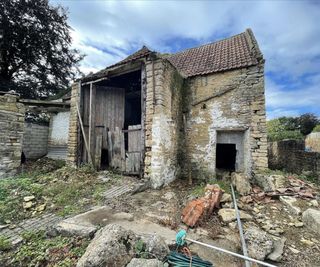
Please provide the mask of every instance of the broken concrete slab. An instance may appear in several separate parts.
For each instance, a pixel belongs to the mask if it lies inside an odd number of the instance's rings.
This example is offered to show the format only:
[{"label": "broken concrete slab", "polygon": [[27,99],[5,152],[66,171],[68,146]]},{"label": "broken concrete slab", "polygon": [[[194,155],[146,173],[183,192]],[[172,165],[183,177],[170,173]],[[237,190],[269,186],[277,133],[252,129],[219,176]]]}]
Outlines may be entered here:
[{"label": "broken concrete slab", "polygon": [[163,259],[168,255],[169,251],[170,251],[168,246],[166,243],[164,238],[158,235],[154,234],[149,235],[145,234],[144,234],[140,236],[140,238],[143,242],[145,245],[145,251],[149,253],[154,257],[155,257],[162,260]]},{"label": "broken concrete slab", "polygon": [[[235,209],[228,208],[224,208],[219,210],[218,214],[224,223],[229,223],[236,220],[236,216]],[[243,211],[240,211],[240,219],[243,220],[252,220],[252,216],[247,213]]]},{"label": "broken concrete slab", "polygon": [[77,267],[89,267],[112,266],[126,266],[131,260],[134,256],[135,252],[135,243],[137,240],[137,238],[133,232],[125,229],[117,224],[110,224],[99,230],[87,248],[86,251],[77,263]]},{"label": "broken concrete slab", "polygon": [[265,259],[267,255],[271,253],[274,247],[274,242],[273,240],[266,232],[259,229],[255,227],[251,227],[245,231],[244,236],[247,243],[248,253],[249,256],[255,259],[261,260]]},{"label": "broken concrete slab", "polygon": [[308,228],[314,231],[315,232],[320,234],[320,211],[318,210],[312,209],[310,208],[305,211],[304,211],[302,215],[302,219],[307,228]]},{"label": "broken concrete slab", "polygon": [[162,267],[165,265],[162,262],[157,259],[147,259],[137,258],[133,258],[130,262],[126,267]]},{"label": "broken concrete slab", "polygon": [[254,177],[256,183],[266,192],[274,191],[279,188],[283,188],[285,185],[285,177],[282,175],[278,175],[260,174],[256,174]]},{"label": "broken concrete slab", "polygon": [[58,224],[54,226],[50,229],[48,229],[47,234],[50,236],[55,236],[59,235],[66,236],[75,236],[88,237],[92,237],[97,230],[97,227],[90,224],[78,224],[72,221],[68,222],[69,221],[65,220],[58,223]]},{"label": "broken concrete slab", "polygon": [[64,220],[60,222],[48,230],[48,234],[54,236],[56,235],[73,236],[73,235],[87,237],[91,236],[97,231],[99,226],[121,221],[133,221],[133,215],[126,213],[122,212],[116,213],[110,208],[106,206],[101,207],[97,207],[91,210],[86,212]]},{"label": "broken concrete slab", "polygon": [[301,209],[298,207],[294,205],[297,201],[298,200],[294,197],[288,196],[280,196],[279,200],[286,205],[286,206],[290,212],[296,215],[300,215],[301,213]]}]

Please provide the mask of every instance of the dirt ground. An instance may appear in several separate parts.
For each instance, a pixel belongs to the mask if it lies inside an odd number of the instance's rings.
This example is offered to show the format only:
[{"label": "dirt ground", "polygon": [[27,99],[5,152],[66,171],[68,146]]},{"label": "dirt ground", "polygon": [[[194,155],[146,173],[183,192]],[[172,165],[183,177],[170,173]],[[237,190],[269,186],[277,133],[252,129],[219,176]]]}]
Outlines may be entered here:
[{"label": "dirt ground", "polygon": [[[315,234],[304,226],[301,226],[301,215],[293,215],[283,203],[278,199],[272,199],[271,202],[258,204],[254,202],[249,204],[239,201],[239,208],[252,215],[253,220],[243,223],[244,230],[253,226],[265,229],[263,227],[266,223],[272,227],[270,231],[277,228],[279,233],[274,233],[274,236],[286,238],[283,255],[281,262],[277,262],[267,261],[277,266],[320,266],[320,236]],[[107,201],[105,204],[117,211],[127,212],[133,214],[136,219],[146,219],[176,231],[187,227],[181,222],[181,212],[187,202],[201,195],[201,190],[198,190],[204,185],[189,185],[184,181],[178,180],[168,186],[160,190],[153,190],[149,189],[143,192]],[[216,209],[212,215],[199,223],[194,227],[189,229],[189,233],[194,233],[198,240],[228,249],[235,252],[241,253],[241,248],[238,229],[235,223],[225,224],[219,219]],[[196,245],[192,244],[190,248],[192,252],[212,262],[217,266],[243,266],[243,261],[237,259],[233,257],[210,250],[205,249]],[[299,199],[296,205],[300,207],[302,212],[310,207],[309,200]],[[313,186],[314,192],[319,193],[319,188]]]}]

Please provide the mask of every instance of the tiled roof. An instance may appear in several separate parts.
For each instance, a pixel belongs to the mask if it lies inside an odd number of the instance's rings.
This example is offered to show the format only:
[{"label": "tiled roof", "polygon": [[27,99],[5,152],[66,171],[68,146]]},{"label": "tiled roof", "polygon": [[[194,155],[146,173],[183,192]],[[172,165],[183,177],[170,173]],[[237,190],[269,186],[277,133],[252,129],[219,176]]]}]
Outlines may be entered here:
[{"label": "tiled roof", "polygon": [[[256,65],[260,59],[263,58],[251,29],[248,29],[244,32],[226,39],[182,51],[165,57],[184,77],[189,77],[234,69]],[[111,68],[128,63],[147,56],[154,52],[150,51],[145,45],[141,49],[115,64],[108,67],[96,73],[86,76],[81,80],[92,80],[92,79],[105,76]]]},{"label": "tiled roof", "polygon": [[[262,57],[251,30],[250,29],[245,32],[226,39],[211,43],[198,47],[189,49],[172,55],[167,58],[178,70],[183,76],[189,77],[217,72],[255,65],[258,63],[258,56]],[[255,49],[259,51],[252,51]]]}]

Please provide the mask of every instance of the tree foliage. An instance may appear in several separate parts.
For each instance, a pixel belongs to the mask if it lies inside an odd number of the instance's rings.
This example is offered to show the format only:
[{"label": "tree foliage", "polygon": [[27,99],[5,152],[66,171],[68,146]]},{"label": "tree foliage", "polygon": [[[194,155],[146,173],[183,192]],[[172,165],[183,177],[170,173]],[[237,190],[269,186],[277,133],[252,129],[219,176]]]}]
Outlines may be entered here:
[{"label": "tree foliage", "polygon": [[320,132],[320,124],[319,124],[314,127],[312,132]]},{"label": "tree foliage", "polygon": [[267,121],[268,140],[272,141],[276,141],[286,139],[302,139],[304,135],[309,134],[320,121],[317,116],[311,113],[306,113],[298,117],[282,117],[275,119]]},{"label": "tree foliage", "polygon": [[22,94],[23,97],[37,98],[52,95],[68,87],[71,81],[78,73],[78,63],[82,57],[77,50],[71,48],[72,39],[70,34],[71,30],[67,23],[67,12],[63,7],[59,6],[56,7],[49,5],[48,0],[0,0],[0,30],[2,34],[0,41],[0,90],[5,91],[14,90]]}]

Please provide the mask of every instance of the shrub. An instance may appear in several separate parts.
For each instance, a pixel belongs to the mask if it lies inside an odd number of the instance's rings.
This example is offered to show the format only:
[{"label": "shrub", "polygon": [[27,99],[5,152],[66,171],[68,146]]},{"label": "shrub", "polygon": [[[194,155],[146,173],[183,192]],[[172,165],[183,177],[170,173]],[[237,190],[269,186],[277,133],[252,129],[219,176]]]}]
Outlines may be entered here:
[{"label": "shrub", "polygon": [[312,132],[320,132],[320,124],[317,125],[313,128]]}]

